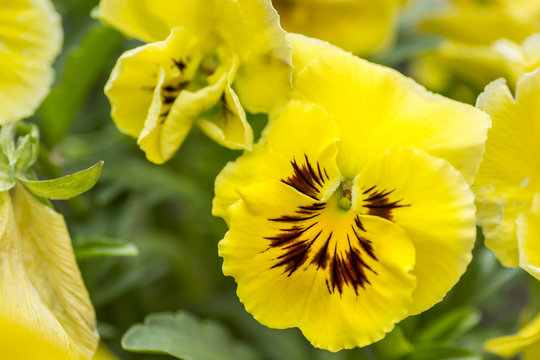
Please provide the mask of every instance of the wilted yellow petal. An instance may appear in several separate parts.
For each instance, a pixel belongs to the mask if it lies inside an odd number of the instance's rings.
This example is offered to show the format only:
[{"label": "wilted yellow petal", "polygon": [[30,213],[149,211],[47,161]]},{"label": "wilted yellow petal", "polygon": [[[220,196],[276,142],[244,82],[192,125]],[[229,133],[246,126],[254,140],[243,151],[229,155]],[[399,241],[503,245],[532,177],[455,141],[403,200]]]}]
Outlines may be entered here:
[{"label": "wilted yellow petal", "polygon": [[[35,343],[43,347],[45,353],[62,353],[70,359],[91,359],[98,343],[94,311],[75,260],[68,232],[62,216],[36,199],[20,185],[16,185],[11,191],[0,195],[2,218],[1,226],[0,253],[3,269],[0,275],[0,317],[13,327],[23,336],[27,336],[28,344]],[[9,339],[2,337],[2,348]],[[21,348],[21,355],[32,350]]]},{"label": "wilted yellow petal", "polygon": [[34,112],[46,95],[53,80],[52,62],[60,50],[62,41],[62,31],[60,19],[49,0],[0,0],[0,80],[0,124],[15,121],[30,116]]}]

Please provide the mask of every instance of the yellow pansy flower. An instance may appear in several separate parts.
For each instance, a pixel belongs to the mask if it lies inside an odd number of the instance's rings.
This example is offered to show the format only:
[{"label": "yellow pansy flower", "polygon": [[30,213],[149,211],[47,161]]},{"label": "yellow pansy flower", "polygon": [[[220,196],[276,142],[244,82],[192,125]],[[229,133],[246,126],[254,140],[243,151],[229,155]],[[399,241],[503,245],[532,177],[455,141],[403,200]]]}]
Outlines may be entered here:
[{"label": "yellow pansy flower", "polygon": [[504,266],[520,266],[540,280],[540,260],[539,256],[540,236],[540,166],[538,160],[540,152],[540,114],[538,108],[540,100],[540,69],[524,75],[517,81],[515,98],[502,78],[488,85],[478,99],[477,106],[490,114],[493,120],[493,127],[490,131],[486,147],[486,153],[478,174],[474,188],[478,205],[478,222],[482,226],[486,239],[486,245],[492,249]]},{"label": "yellow pansy flower", "polygon": [[465,44],[488,45],[501,38],[505,38],[515,42],[521,42],[530,35],[540,31],[540,3],[535,0],[488,0],[484,1],[472,0],[449,0],[447,8],[442,9],[442,11],[431,16],[423,22],[422,27],[426,31],[441,35],[454,41]]},{"label": "yellow pansy flower", "polygon": [[498,355],[504,358],[511,358],[521,353],[523,360],[536,360],[539,358],[540,350],[540,313],[533,320],[518,331],[515,335],[505,336],[489,340],[485,344],[485,349],[490,352]]},{"label": "yellow pansy flower", "polygon": [[62,41],[62,29],[60,19],[49,0],[0,0],[0,124],[16,121],[32,115],[46,95],[53,80],[53,71],[51,64],[60,50]]},{"label": "yellow pansy flower", "polygon": [[468,0],[449,0],[449,7],[425,20],[420,27],[427,32],[443,36],[445,40],[440,47],[424,55],[412,62],[411,73],[423,84],[436,91],[456,93],[456,89],[450,89],[456,82],[464,86],[472,87],[472,99],[490,82],[500,77],[505,77],[513,87],[521,74],[535,69],[540,63],[540,53],[538,49],[538,35],[532,35],[540,31],[540,2],[533,0],[490,0],[486,1]]},{"label": "yellow pansy flower", "polygon": [[94,311],[76,263],[66,225],[62,216],[30,194],[22,185],[17,184],[10,190],[0,193],[0,261],[2,268],[0,275],[0,346],[4,359],[43,359],[47,360],[80,359],[91,359],[94,354],[98,341]]},{"label": "yellow pansy flower", "polygon": [[138,138],[138,143],[151,162],[162,163],[171,157],[185,139],[193,123],[197,123],[206,134],[219,143],[232,149],[251,149],[253,138],[252,130],[247,122],[243,107],[252,112],[268,112],[283,107],[291,94],[291,49],[279,24],[278,16],[269,0],[188,0],[184,1],[164,0],[156,1],[102,0],[99,9],[99,18],[129,35],[150,43],[124,53],[117,62],[105,89],[112,106],[112,117],[120,131]]},{"label": "yellow pansy flower", "polygon": [[402,0],[343,0],[339,1],[331,0],[273,0],[274,5],[280,15],[282,25],[288,31],[299,33],[328,41],[359,55],[365,56],[385,50],[393,43],[397,30],[399,10],[403,2]]},{"label": "yellow pansy flower", "polygon": [[237,294],[247,309],[258,321],[272,328],[299,327],[308,340],[315,346],[333,351],[367,345],[380,339],[405,317],[423,312],[441,300],[464,272],[470,260],[476,233],[474,199],[468,183],[472,181],[479,165],[490,120],[482,111],[431,93],[394,70],[369,63],[320,41],[290,34],[296,71],[293,99],[280,113],[273,116],[259,143],[223,169],[216,180],[213,213],[227,220],[229,231],[218,245],[224,273],[234,277],[238,285]]},{"label": "yellow pansy flower", "polygon": [[412,69],[413,74],[423,83],[430,88],[439,91],[444,91],[446,86],[452,81],[451,76],[454,76],[471,85],[476,89],[480,89],[490,82],[500,77],[506,78],[513,89],[519,77],[523,74],[534,70],[540,66],[540,32],[527,37],[521,44],[505,39],[500,39],[489,45],[475,45],[452,42],[446,42],[435,51],[423,56],[420,60],[415,62]]}]

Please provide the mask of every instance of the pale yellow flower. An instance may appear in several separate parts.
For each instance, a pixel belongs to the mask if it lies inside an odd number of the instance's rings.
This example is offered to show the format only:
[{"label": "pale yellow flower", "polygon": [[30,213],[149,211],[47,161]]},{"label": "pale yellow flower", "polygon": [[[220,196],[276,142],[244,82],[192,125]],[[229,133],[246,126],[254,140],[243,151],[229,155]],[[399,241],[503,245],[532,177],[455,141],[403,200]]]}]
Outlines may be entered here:
[{"label": "pale yellow flower", "polygon": [[75,260],[69,235],[63,217],[29,193],[22,185],[18,184],[10,190],[0,193],[0,263],[2,267],[0,274],[0,340],[1,356],[6,359],[38,359],[55,360],[92,359],[98,343],[95,314]]},{"label": "pale yellow flower", "polygon": [[328,41],[354,53],[364,56],[385,50],[393,43],[397,33],[398,17],[403,0],[277,0],[272,1],[280,16],[282,24],[287,31],[298,33]]},{"label": "pale yellow flower", "polygon": [[60,50],[62,42],[62,31],[60,18],[49,0],[0,0],[0,124],[16,121],[32,115],[47,94],[53,79],[53,71],[51,64]]},{"label": "pale yellow flower", "polygon": [[502,78],[488,85],[478,99],[477,106],[490,114],[493,122],[486,145],[486,153],[475,182],[474,188],[478,206],[478,221],[484,232],[487,246],[491,248],[504,266],[519,266],[540,280],[540,161],[540,108],[540,68],[533,72],[525,74],[517,81],[515,97]]}]

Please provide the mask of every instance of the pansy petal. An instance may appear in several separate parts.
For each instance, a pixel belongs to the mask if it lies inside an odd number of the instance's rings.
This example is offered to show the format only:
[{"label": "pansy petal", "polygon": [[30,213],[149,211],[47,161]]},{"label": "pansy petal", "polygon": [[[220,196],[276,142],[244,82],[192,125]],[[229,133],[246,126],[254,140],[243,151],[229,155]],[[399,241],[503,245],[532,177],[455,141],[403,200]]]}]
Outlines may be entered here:
[{"label": "pansy petal", "polygon": [[[511,358],[530,346],[540,342],[540,313],[529,323],[525,326],[515,335],[505,336],[489,340],[484,345],[486,350],[505,358]],[[531,356],[531,360],[537,358]]]},{"label": "pansy petal", "polygon": [[197,45],[197,41],[181,28],[172,30],[167,40],[138,47],[125,52],[118,60],[105,87],[105,92],[111,104],[111,116],[120,131],[134,137],[138,137],[143,128],[156,91],[160,89],[158,85],[159,79],[165,75],[160,73],[160,68],[173,66],[178,59],[172,57],[176,55],[179,58],[192,56],[194,49]]},{"label": "pansy petal", "polygon": [[3,223],[0,246],[0,253],[3,269],[0,273],[0,316],[16,324],[74,358],[90,359],[93,355],[98,343],[94,311],[75,260],[69,236],[63,217],[28,193],[21,185],[17,185],[10,193],[4,192],[1,196],[2,223]]},{"label": "pansy petal", "polygon": [[176,27],[182,27],[187,30],[205,33],[218,15],[211,12],[215,9],[214,0],[205,0],[205,6],[201,6],[200,0],[162,0],[158,1],[144,0],[133,1],[129,0],[100,0],[97,17],[104,22],[118,29],[128,36],[134,37],[146,42],[153,42],[163,40],[169,35],[170,30]]},{"label": "pansy petal", "polygon": [[230,73],[222,96],[215,108],[217,114],[199,119],[197,123],[208,136],[221,145],[228,148],[233,149],[251,150],[253,145],[253,132],[248,122],[243,108],[237,96],[230,86]]},{"label": "pansy petal", "polygon": [[238,295],[248,311],[261,323],[274,328],[285,328],[298,326],[313,345],[333,351],[358,346],[364,346],[380,339],[393,328],[394,324],[406,316],[415,282],[410,273],[414,265],[414,248],[404,231],[388,221],[369,216],[359,217],[352,212],[343,213],[296,191],[291,187],[274,180],[269,180],[256,183],[241,189],[242,199],[231,208],[231,229],[219,245],[220,256],[224,258],[223,270],[225,274],[234,276],[238,285]]},{"label": "pansy petal", "polygon": [[490,120],[488,115],[471,106],[454,101],[429,92],[415,82],[392,69],[372,64],[342,51],[332,51],[324,54],[307,65],[298,76],[295,85],[294,98],[314,102],[327,110],[338,125],[342,133],[338,158],[338,164],[343,174],[351,179],[356,175],[369,160],[391,147],[408,146],[424,150],[435,156],[445,159],[462,173],[468,181],[472,182],[477,171],[484,149],[484,144]]},{"label": "pansy petal", "polygon": [[520,213],[529,209],[532,198],[540,189],[540,167],[537,160],[540,155],[540,146],[537,140],[540,136],[540,123],[537,112],[537,104],[540,99],[540,87],[537,83],[540,78],[540,70],[522,76],[517,85],[517,96],[515,100],[504,81],[500,79],[488,85],[478,99],[477,106],[489,113],[493,120],[493,127],[490,131],[486,147],[486,153],[478,174],[474,187],[478,205],[478,222],[483,227],[486,238],[486,244],[494,251],[501,262],[507,266],[515,266],[519,264],[515,222]]},{"label": "pansy petal", "polygon": [[105,87],[105,92],[111,105],[111,116],[119,130],[136,138],[144,126],[144,121],[147,116],[149,107],[152,102],[153,94],[159,72],[159,66],[152,69],[156,55],[152,45],[147,45],[130,50],[124,53],[117,62]]},{"label": "pansy petal", "polygon": [[519,200],[505,196],[488,196],[480,195],[477,191],[476,195],[477,209],[477,221],[481,225],[485,239],[485,245],[493,251],[499,260],[504,266],[515,267],[519,265],[519,253],[516,230],[517,230],[517,220],[522,212],[530,208],[530,202],[527,200]]},{"label": "pansy petal", "polygon": [[72,356],[56,345],[47,341],[38,334],[14,322],[0,318],[0,344],[2,348],[2,356],[6,359],[29,359],[52,360],[74,360]]},{"label": "pansy petal", "polygon": [[272,0],[281,17],[281,22],[287,31],[304,34],[330,42],[360,55],[368,55],[386,49],[393,41],[397,24],[397,16],[399,9],[399,1],[393,0],[381,0],[377,1],[363,0],[327,1],[279,0]]},{"label": "pansy petal", "polygon": [[387,150],[385,154],[372,160],[355,179],[356,197],[353,191],[353,206],[359,211],[384,218],[394,222],[406,231],[416,249],[416,264],[413,272],[417,279],[417,283],[410,311],[411,315],[421,313],[440,301],[457,282],[466,269],[472,257],[471,253],[476,236],[474,196],[463,176],[443,159],[436,158],[421,150],[409,148],[396,148]]},{"label": "pansy petal", "polygon": [[246,55],[242,60],[235,82],[235,90],[245,108],[252,113],[275,111],[284,106],[290,97],[292,88],[292,50],[286,38],[286,34],[279,24],[279,16],[272,6],[271,0],[238,0],[246,25],[245,33],[250,35],[249,42],[245,45]]},{"label": "pansy petal", "polygon": [[62,42],[62,30],[60,18],[49,0],[28,0],[12,1],[0,0],[0,61],[0,124],[15,121],[29,116],[34,112],[46,95],[53,80],[52,62],[60,50]]},{"label": "pansy petal", "polygon": [[337,48],[329,43],[321,40],[304,36],[304,35],[290,33],[286,36],[293,49],[292,61],[294,69],[293,78],[293,82],[296,81],[297,74],[310,62],[326,52],[337,50]]},{"label": "pansy petal", "polygon": [[[505,38],[513,41],[520,42],[528,36],[538,30],[538,26],[532,22],[523,19],[513,17],[511,13],[501,9],[476,7],[475,6],[455,11],[447,12],[428,18],[422,23],[421,27],[423,31],[434,33],[445,36],[464,43],[475,44],[489,44],[499,39]],[[471,29],[471,25],[475,26]]]},{"label": "pansy petal", "polygon": [[531,210],[522,213],[517,220],[517,232],[519,252],[519,265],[533,276],[540,280],[540,194],[537,194],[534,199]]},{"label": "pansy petal", "polygon": [[[164,109],[163,102],[160,95],[155,93],[145,124],[144,128],[139,136],[138,143],[142,150],[145,151],[148,160],[158,164],[164,163],[173,155],[183,142],[195,120],[202,114],[210,109],[218,102],[222,95],[226,84],[227,74],[223,73],[217,83],[205,87],[200,90],[194,92],[187,90],[182,90],[173,103],[172,107]],[[158,85],[158,89],[164,85],[161,79]]]},{"label": "pansy petal", "polygon": [[[300,102],[291,102],[276,119],[271,122],[266,129],[263,139],[255,146],[252,152],[245,153],[235,161],[228,163],[218,176],[215,183],[215,197],[213,201],[213,215],[228,219],[227,209],[239,199],[238,188],[248,185],[256,181],[269,178],[286,181],[296,175],[292,163],[299,166],[298,170],[309,164],[320,183],[333,179],[324,184],[324,188],[333,190],[340,179],[335,163],[337,149],[336,142],[339,134],[335,125],[324,110],[312,104]],[[308,186],[304,191],[308,192],[312,188]],[[313,184],[316,188],[319,184]]]}]

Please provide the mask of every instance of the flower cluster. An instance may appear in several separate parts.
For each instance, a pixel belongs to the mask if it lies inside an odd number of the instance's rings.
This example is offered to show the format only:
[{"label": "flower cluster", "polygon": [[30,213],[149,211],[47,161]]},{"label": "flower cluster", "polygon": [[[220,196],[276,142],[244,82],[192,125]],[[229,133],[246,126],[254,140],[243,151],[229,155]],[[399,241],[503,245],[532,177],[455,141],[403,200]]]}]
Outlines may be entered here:
[{"label": "flower cluster", "polygon": [[[482,238],[503,266],[521,268],[540,281],[540,3],[536,0],[447,0],[445,10],[422,19],[420,30],[443,38],[442,42],[423,52],[401,45],[413,31],[398,36],[400,14],[415,6],[414,1],[394,0],[101,0],[94,13],[102,23],[144,43],[123,53],[116,61],[103,91],[111,104],[111,117],[119,131],[132,137],[151,163],[163,164],[173,157],[196,124],[212,141],[242,153],[224,166],[215,179],[212,214],[223,219],[229,229],[217,245],[224,275],[235,277],[238,298],[257,321],[273,329],[298,328],[313,346],[334,352],[369,345],[384,338],[402,319],[422,313],[442,301],[469,267],[477,238]],[[0,353],[8,359],[95,359],[99,341],[95,312],[78,267],[64,217],[55,211],[48,199],[69,199],[91,188],[99,178],[103,161],[81,172],[51,180],[39,180],[32,166],[41,158],[38,126],[22,121],[34,114],[54,82],[52,64],[63,43],[60,19],[49,0],[0,0],[0,201]],[[485,343],[486,350],[507,358],[522,352],[526,359],[534,359],[540,346],[540,319],[539,315],[515,335],[493,339]],[[389,64],[411,54],[399,69],[409,72],[430,89],[456,98],[477,99],[474,106],[434,93],[394,69],[359,58],[369,56]],[[258,140],[248,120],[261,112],[269,120]],[[175,325],[196,321],[189,316],[176,316]],[[148,325],[167,324],[170,318],[157,316]]]}]

